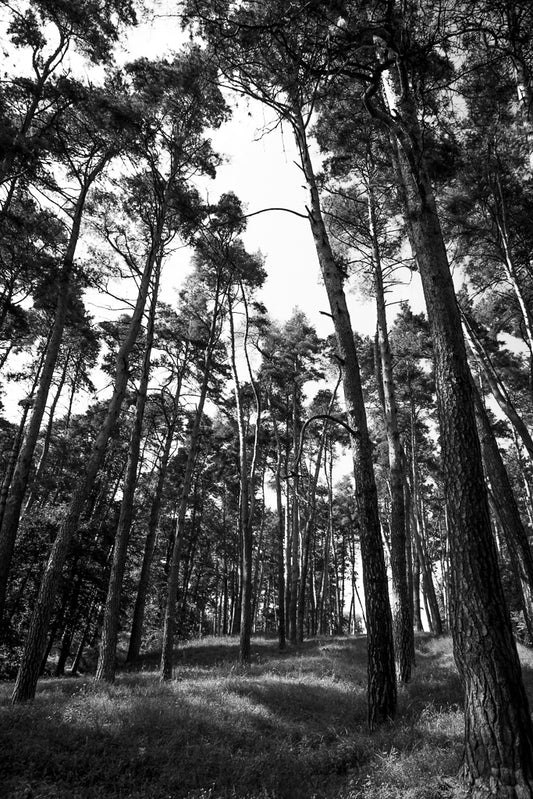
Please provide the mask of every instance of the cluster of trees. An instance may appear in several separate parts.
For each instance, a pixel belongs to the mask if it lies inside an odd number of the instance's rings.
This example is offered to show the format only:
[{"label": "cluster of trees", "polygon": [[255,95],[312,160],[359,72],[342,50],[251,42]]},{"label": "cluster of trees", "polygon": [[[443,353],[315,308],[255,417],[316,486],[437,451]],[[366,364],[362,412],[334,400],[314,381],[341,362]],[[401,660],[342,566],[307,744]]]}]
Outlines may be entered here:
[{"label": "cluster of trees", "polygon": [[[144,642],[161,646],[161,677],[170,679],[176,635],[239,633],[241,662],[249,661],[252,631],[278,633],[280,647],[309,635],[357,631],[363,619],[368,639],[368,708],[371,727],[395,717],[397,681],[409,682],[414,661],[414,628],[420,629],[422,603],[428,628],[439,634],[449,622],[458,668],[465,687],[465,775],[476,797],[533,797],[533,732],[514,637],[533,642],[532,472],[533,366],[533,111],[533,11],[528,0],[357,0],[240,2],[191,0],[175,7],[194,42],[165,60],[136,59],[120,68],[112,61],[113,45],[135,21],[134,4],[105,0],[66,2],[3,3],[7,41],[17,64],[1,85],[2,142],[0,166],[1,367],[4,390],[23,385],[19,419],[1,418],[0,601],[3,671],[17,670],[13,701],[29,700],[52,652],[57,673],[79,670],[85,652],[98,642],[97,680],[114,680],[120,631],[135,662]],[[247,251],[242,238],[246,221],[239,198],[229,192],[214,203],[203,202],[197,180],[215,178],[218,160],[208,136],[230,116],[220,85],[267,105],[294,135],[308,197],[306,213],[330,307],[334,335],[323,341],[298,309],[284,325],[274,322],[257,298],[266,274],[262,256]],[[391,325],[386,303],[402,269],[420,273],[428,319],[402,304]],[[354,280],[376,299],[376,339],[361,338],[352,328],[345,289]],[[111,321],[96,321],[85,308],[88,290],[110,291],[120,277],[129,311]],[[160,284],[183,244],[193,253],[176,306],[161,301]],[[354,479],[335,480],[335,463],[346,446],[352,451]],[[313,163],[311,136],[323,152],[320,174]],[[465,284],[456,294],[450,267],[456,266]],[[93,395],[85,411],[79,411],[79,397]],[[355,580],[361,567],[364,597]]]}]

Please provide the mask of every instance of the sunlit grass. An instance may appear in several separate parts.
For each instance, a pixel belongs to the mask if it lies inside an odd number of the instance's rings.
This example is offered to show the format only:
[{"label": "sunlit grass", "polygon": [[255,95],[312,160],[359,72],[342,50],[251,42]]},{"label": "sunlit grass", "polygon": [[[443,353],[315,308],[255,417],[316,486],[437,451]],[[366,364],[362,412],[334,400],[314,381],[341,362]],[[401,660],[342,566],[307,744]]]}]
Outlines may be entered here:
[{"label": "sunlit grass", "polygon": [[[8,699],[12,686],[5,684],[0,688],[1,735],[1,795],[13,799],[52,797],[59,799],[237,799],[458,799],[464,795],[459,781],[463,728],[460,685],[454,667],[449,639],[418,639],[417,667],[412,684],[400,689],[398,720],[370,735],[366,728],[366,659],[364,639],[322,639],[279,653],[273,641],[254,640],[252,665],[244,671],[237,663],[238,648],[236,639],[204,639],[185,645],[177,654],[173,681],[159,683],[155,656],[145,658],[139,671],[122,672],[113,686],[99,685],[90,677],[42,680],[36,702],[12,708]],[[533,664],[530,650],[523,650],[528,666]]]}]

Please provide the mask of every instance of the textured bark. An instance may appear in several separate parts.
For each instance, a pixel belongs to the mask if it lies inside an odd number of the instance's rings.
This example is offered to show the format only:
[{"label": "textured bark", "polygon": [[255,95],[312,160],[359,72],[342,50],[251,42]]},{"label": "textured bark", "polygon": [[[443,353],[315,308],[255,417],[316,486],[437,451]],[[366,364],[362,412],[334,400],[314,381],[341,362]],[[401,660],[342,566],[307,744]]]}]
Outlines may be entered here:
[{"label": "textured bark", "polygon": [[459,313],[432,188],[425,169],[416,112],[408,93],[399,97],[390,81],[386,87],[392,115],[379,115],[388,125],[397,141],[412,239],[422,280],[434,349],[445,497],[448,510],[450,570],[450,612],[455,657],[465,688],[465,774],[475,797],[533,797],[533,731],[517,653],[500,578],[496,549],[491,527],[474,412],[474,403]]},{"label": "textured bark", "polygon": [[124,481],[120,512],[115,539],[104,612],[99,653],[95,679],[99,681],[113,682],[115,678],[116,660],[116,651],[119,629],[122,587],[126,563],[127,551],[133,518],[135,494],[140,455],[140,448],[150,372],[156,310],[161,264],[161,252],[157,259],[146,336],[145,349],[137,394],[133,426],[131,430],[127,463]]},{"label": "textured bark", "polygon": [[500,408],[507,417],[523,444],[530,458],[533,462],[533,439],[523,420],[516,410],[503,383],[498,376],[493,366],[489,356],[476,334],[465,313],[461,316],[467,343],[476,361],[481,368],[493,395]]},{"label": "textured bark", "polygon": [[357,353],[343,286],[343,277],[333,255],[324,223],[317,186],[307,144],[305,126],[299,109],[294,108],[295,125],[294,129],[304,175],[309,192],[309,219],[319,262],[327,293],[341,361],[344,367],[343,386],[352,445],[357,505],[360,523],[360,536],[368,630],[368,720],[371,728],[395,715],[396,708],[396,682],[391,613],[388,595],[388,584],[382,543],[370,441],[362,392]]},{"label": "textured bark", "polygon": [[509,478],[485,409],[477,388],[473,386],[477,426],[481,447],[485,473],[489,484],[495,508],[510,555],[517,567],[522,585],[525,621],[530,635],[533,641],[533,556],[526,531],[524,527]]},{"label": "textured bark", "polygon": [[385,418],[388,449],[391,501],[390,512],[391,567],[392,577],[392,611],[395,654],[398,679],[404,684],[410,681],[414,647],[413,625],[407,579],[406,542],[406,528],[404,486],[405,478],[403,466],[404,461],[400,437],[392,364],[392,355],[389,341],[381,257],[376,230],[375,201],[370,180],[367,187],[368,195],[369,228],[372,244],[375,294],[377,313],[377,332],[381,367],[380,374],[383,391],[383,410]]},{"label": "textured bark", "polygon": [[25,494],[33,461],[33,457],[60,349],[68,311],[70,286],[76,252],[87,195],[91,186],[110,158],[106,155],[88,174],[77,198],[72,217],[72,225],[58,281],[57,302],[43,366],[23,444],[19,453],[13,476],[0,531],[0,621],[4,611],[8,577]]},{"label": "textured bark", "polygon": [[40,663],[46,642],[47,631],[63,566],[69,550],[71,541],[78,527],[79,520],[95,481],[98,470],[104,459],[108,441],[119,415],[126,390],[129,373],[128,360],[138,336],[141,325],[152,272],[157,252],[153,247],[147,259],[140,283],[134,311],[126,334],[117,354],[114,388],[102,426],[96,438],[92,454],[73,494],[64,519],[59,529],[46,566],[34,608],[12,698],[13,703],[34,698],[37,683]]}]

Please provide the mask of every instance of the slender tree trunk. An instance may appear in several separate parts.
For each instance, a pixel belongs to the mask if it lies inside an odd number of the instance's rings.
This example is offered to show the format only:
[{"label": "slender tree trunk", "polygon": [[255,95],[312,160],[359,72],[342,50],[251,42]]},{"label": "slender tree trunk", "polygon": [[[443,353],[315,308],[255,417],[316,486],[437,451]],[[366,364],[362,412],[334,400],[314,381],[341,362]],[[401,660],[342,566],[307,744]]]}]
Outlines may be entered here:
[{"label": "slender tree trunk", "polygon": [[477,388],[474,385],[474,393],[476,420],[486,476],[491,489],[494,505],[510,555],[517,566],[523,592],[525,621],[530,636],[533,641],[533,556],[526,531],[524,527],[509,478],[485,409]]},{"label": "slender tree trunk", "polygon": [[263,468],[261,478],[262,504],[262,510],[256,552],[256,560],[252,583],[253,587],[252,594],[252,620],[253,632],[255,632],[257,621],[256,619],[259,607],[261,593],[263,589],[264,573],[264,557],[263,546],[265,522],[265,468]]},{"label": "slender tree trunk", "polygon": [[513,54],[511,58],[512,65],[514,69],[517,94],[518,105],[522,120],[522,124],[528,157],[528,166],[531,172],[533,172],[533,128],[531,115],[533,106],[533,93],[531,83],[530,71],[527,65],[527,58],[520,51],[523,47],[522,41],[517,49],[516,38],[511,43]]},{"label": "slender tree trunk", "polygon": [[162,256],[160,252],[156,261],[146,337],[145,351],[137,394],[133,426],[130,436],[129,448],[120,513],[115,540],[104,613],[99,655],[95,677],[97,681],[113,682],[115,678],[116,656],[120,617],[120,606],[127,551],[133,518],[135,492],[137,481],[142,433],[150,373],[156,311]]},{"label": "slender tree trunk", "polygon": [[512,254],[507,225],[507,212],[501,186],[500,175],[496,173],[496,182],[495,211],[494,216],[498,230],[500,246],[503,258],[504,271],[514,293],[519,307],[525,332],[526,343],[529,349],[530,363],[533,358],[533,316],[523,290],[522,283]]},{"label": "slender tree trunk", "polygon": [[73,662],[69,673],[74,676],[78,673],[83,655],[83,651],[88,638],[91,624],[93,620],[93,616],[96,605],[96,593],[95,593],[89,605],[89,608],[84,623],[80,639],[77,646]]},{"label": "slender tree trunk", "polygon": [[392,114],[386,116],[387,124],[397,139],[412,239],[422,280],[434,348],[437,393],[443,465],[443,481],[449,521],[450,587],[450,611],[455,658],[466,689],[465,718],[465,773],[476,799],[490,795],[525,798],[533,796],[533,731],[515,643],[501,583],[496,549],[491,527],[474,412],[474,402],[459,313],[432,188],[424,167],[423,152],[416,114],[406,83],[403,96],[397,95],[393,84],[385,74],[386,91]]},{"label": "slender tree trunk", "polygon": [[12,559],[22,506],[29,478],[34,453],[61,344],[68,311],[70,283],[74,264],[74,259],[80,233],[82,218],[89,189],[108,159],[106,155],[88,175],[77,199],[73,214],[72,226],[58,281],[58,292],[56,308],[41,375],[24,441],[18,457],[4,514],[0,531],[0,621],[3,617],[9,572]]},{"label": "slender tree trunk", "polygon": [[64,385],[70,360],[70,348],[65,357],[65,362],[63,368],[54,398],[49,409],[47,426],[41,454],[37,466],[33,483],[28,499],[24,508],[24,515],[28,512],[36,498],[38,491],[38,487],[43,475],[46,465],[46,461],[48,454],[52,437],[53,424],[56,410]]},{"label": "slender tree trunk", "polygon": [[[305,524],[302,542],[301,575],[298,599],[297,632],[297,640],[303,643],[304,633],[304,623],[310,547],[311,537],[315,522],[316,504],[316,492],[321,466],[328,423],[326,420],[322,430],[316,458],[315,468],[311,478],[308,494],[308,515]],[[340,382],[342,376],[340,376],[328,406],[327,415],[331,415]]]},{"label": "slender tree trunk", "polygon": [[[284,527],[284,541],[285,563],[284,582],[285,580],[285,607],[284,616],[285,620],[287,637],[290,637],[289,621],[290,617],[291,591],[291,565],[292,561],[291,532],[292,507],[291,500],[291,496],[288,479],[285,483],[285,504]],[[288,474],[288,456],[285,452],[285,474]]]},{"label": "slender tree trunk", "polygon": [[404,464],[403,468],[404,478],[404,498],[405,502],[404,511],[406,538],[407,587],[408,585],[409,611],[413,633],[411,637],[411,662],[414,667],[416,664],[416,655],[414,631],[416,621],[414,599],[415,594],[414,587],[414,565],[413,542],[412,527],[410,515],[411,507],[411,497],[406,474],[407,470],[405,452],[403,452]]},{"label": "slender tree trunk", "polygon": [[391,613],[388,595],[388,583],[382,543],[371,447],[362,392],[358,359],[343,284],[343,275],[335,260],[324,223],[317,186],[306,138],[306,127],[299,108],[293,108],[295,137],[299,150],[303,172],[309,192],[309,220],[328,297],[341,361],[344,366],[343,386],[352,443],[357,506],[360,520],[360,534],[364,582],[368,622],[368,719],[370,728],[396,715],[396,681]]},{"label": "slender tree trunk", "polygon": [[37,683],[39,666],[46,641],[46,636],[59,580],[72,538],[78,527],[79,520],[95,481],[98,470],[104,459],[109,438],[118,418],[126,391],[129,373],[128,361],[140,330],[151,276],[159,247],[159,241],[153,244],[144,268],[133,314],[126,334],[117,354],[114,388],[102,426],[96,438],[92,454],[73,494],[64,519],[59,529],[48,560],[34,608],[12,698],[13,703],[34,698]]},{"label": "slender tree trunk", "polygon": [[475,333],[465,314],[461,314],[466,340],[475,359],[481,368],[493,395],[499,406],[508,419],[521,440],[531,460],[533,461],[533,440],[522,418],[518,413],[512,402],[504,385],[498,376],[487,353]]},{"label": "slender tree trunk", "polygon": [[419,566],[421,571],[423,592],[426,602],[428,621],[430,631],[441,636],[443,632],[442,620],[436,595],[433,569],[427,552],[426,541],[426,533],[424,512],[416,483],[414,481],[412,494],[413,504],[413,522],[412,526],[415,545],[418,557]]},{"label": "slender tree trunk", "polygon": [[416,632],[423,632],[423,626],[421,614],[420,578],[420,562],[417,551],[415,552],[413,560],[413,594],[414,616],[414,624]]},{"label": "slender tree trunk", "polygon": [[176,427],[178,402],[181,391],[181,377],[180,377],[174,398],[174,413],[167,432],[160,463],[156,487],[152,501],[148,525],[148,531],[146,539],[133,614],[131,631],[127,657],[127,663],[133,663],[138,659],[141,647],[145,608],[151,567],[155,548],[163,495],[163,491],[166,479],[171,448]]},{"label": "slender tree trunk", "polygon": [[66,616],[57,663],[56,662],[55,676],[64,676],[65,666],[69,656],[76,627],[80,612],[79,604],[79,600],[82,582],[81,578],[77,576],[74,589],[70,598],[69,607]]},{"label": "slender tree trunk", "polygon": [[281,479],[283,463],[283,457],[278,427],[274,412],[272,408],[272,420],[276,445],[276,462],[275,479],[277,522],[277,576],[278,598],[278,627],[279,649],[283,651],[286,647],[285,612],[285,579],[284,544],[284,520]]},{"label": "slender tree trunk", "polygon": [[189,447],[183,480],[180,491],[180,498],[175,528],[175,534],[169,566],[164,617],[162,649],[160,669],[160,680],[170,680],[172,676],[173,653],[179,581],[179,571],[182,543],[185,527],[186,515],[200,438],[203,410],[207,396],[212,363],[213,352],[216,341],[221,299],[221,275],[218,274],[215,295],[214,306],[205,353],[202,380],[198,402],[190,438]]},{"label": "slender tree trunk", "polygon": [[328,491],[328,520],[325,532],[323,546],[323,568],[319,590],[319,594],[317,603],[318,619],[318,632],[321,636],[327,634],[328,630],[327,618],[329,599],[329,572],[330,550],[331,539],[333,531],[332,516],[332,498],[331,481],[328,477],[328,468],[326,463],[325,468]]},{"label": "slender tree trunk", "polygon": [[381,257],[376,225],[375,202],[371,177],[367,185],[368,195],[369,228],[372,244],[375,292],[377,313],[377,333],[381,366],[380,375],[383,387],[383,408],[386,426],[388,449],[391,499],[390,514],[391,565],[392,579],[392,614],[396,664],[398,679],[403,683],[409,682],[411,677],[412,657],[414,649],[413,623],[411,615],[407,579],[405,502],[403,489],[405,481],[403,470],[403,456],[398,421],[392,364],[392,356],[389,341]]},{"label": "slender tree trunk", "polygon": [[252,596],[253,520],[255,497],[255,481],[256,477],[261,409],[258,392],[253,377],[247,349],[249,326],[248,306],[244,286],[240,281],[241,297],[245,311],[245,327],[243,347],[256,407],[256,417],[253,449],[249,468],[246,440],[246,431],[241,396],[241,389],[236,360],[233,308],[230,300],[229,315],[231,343],[231,365],[234,383],[239,441],[240,483],[240,526],[242,546],[242,560],[240,646],[240,663],[245,664],[250,662],[252,623]]},{"label": "slender tree trunk", "polygon": [[46,349],[48,345],[49,335],[48,340],[42,350],[32,380],[32,385],[28,396],[23,404],[23,410],[22,414],[8,459],[2,482],[0,494],[0,527],[3,522],[5,512],[11,484],[23,441],[27,418],[37,389],[46,353]]}]

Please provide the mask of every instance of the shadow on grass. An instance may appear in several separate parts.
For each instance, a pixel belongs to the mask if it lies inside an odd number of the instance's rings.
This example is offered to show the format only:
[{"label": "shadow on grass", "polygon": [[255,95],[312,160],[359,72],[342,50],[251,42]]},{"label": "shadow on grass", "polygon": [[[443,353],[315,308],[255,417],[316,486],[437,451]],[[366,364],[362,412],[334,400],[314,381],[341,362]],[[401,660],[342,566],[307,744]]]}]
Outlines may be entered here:
[{"label": "shadow on grass", "polygon": [[[176,680],[163,684],[148,669],[152,663],[146,657],[139,666],[145,671],[123,672],[114,686],[102,686],[84,678],[42,681],[35,704],[10,708],[7,691],[3,691],[0,781],[5,795],[11,799],[50,797],[57,799],[186,799],[298,799],[364,796],[368,793],[343,793],[347,785],[385,766],[398,769],[398,760],[423,751],[427,768],[434,768],[434,751],[460,747],[461,730],[457,726],[460,686],[450,661],[449,646],[422,639],[413,683],[400,691],[399,719],[371,736],[366,729],[366,644],[364,639],[336,638],[307,641],[280,654],[275,640],[253,639],[253,661],[247,670],[238,669],[238,639],[206,640],[183,645],[176,655]],[[449,719],[453,716],[456,727],[450,732]]]},{"label": "shadow on grass", "polygon": [[70,697],[54,695],[47,703],[11,709],[2,744],[4,764],[0,778],[8,797],[22,796],[21,786],[32,786],[28,796],[81,797],[128,797],[158,799],[196,796],[195,791],[217,789],[203,796],[269,796],[281,799],[305,799],[312,795],[328,796],[328,787],[357,760],[357,752],[343,739],[351,717],[348,706],[343,709],[344,718],[332,718],[331,709],[346,706],[344,691],[335,687],[252,684],[245,686],[222,685],[218,680],[197,685],[192,680],[147,688],[139,684],[135,692],[120,685],[103,692],[93,686]]},{"label": "shadow on grass", "polygon": [[[319,651],[336,651],[342,657],[354,656],[356,661],[361,661],[366,657],[365,640],[362,636],[357,638],[346,638],[342,637],[332,638],[326,637],[307,639],[302,643],[293,645],[288,643],[285,649],[281,651],[275,638],[253,638],[251,664],[276,660],[290,660],[296,656]],[[239,639],[235,635],[221,638],[200,639],[183,643],[174,652],[174,667],[197,665],[206,668],[225,664],[239,664]],[[158,670],[160,662],[161,652],[157,650],[142,654],[134,664],[124,664],[123,669],[131,672],[147,670]]]}]

